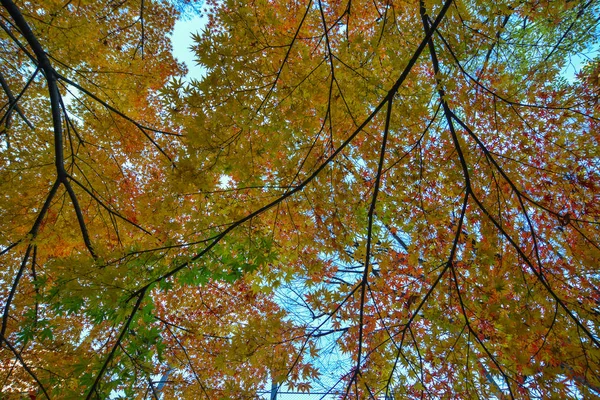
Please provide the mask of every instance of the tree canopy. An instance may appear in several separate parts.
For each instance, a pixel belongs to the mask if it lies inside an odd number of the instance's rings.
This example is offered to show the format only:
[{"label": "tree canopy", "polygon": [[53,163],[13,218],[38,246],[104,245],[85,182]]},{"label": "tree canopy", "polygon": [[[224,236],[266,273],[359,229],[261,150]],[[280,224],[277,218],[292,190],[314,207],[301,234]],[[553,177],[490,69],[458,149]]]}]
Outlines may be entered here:
[{"label": "tree canopy", "polygon": [[169,35],[177,18],[199,7],[185,0],[35,1],[0,0],[0,128],[0,378],[3,394],[36,398],[105,398],[248,399],[273,386],[292,390],[329,392],[340,398],[588,398],[600,396],[600,59],[597,54],[600,5],[595,0],[398,0],[209,0],[202,7],[209,23],[193,37],[196,60],[205,73],[200,80],[184,80],[186,68],[173,59]]}]

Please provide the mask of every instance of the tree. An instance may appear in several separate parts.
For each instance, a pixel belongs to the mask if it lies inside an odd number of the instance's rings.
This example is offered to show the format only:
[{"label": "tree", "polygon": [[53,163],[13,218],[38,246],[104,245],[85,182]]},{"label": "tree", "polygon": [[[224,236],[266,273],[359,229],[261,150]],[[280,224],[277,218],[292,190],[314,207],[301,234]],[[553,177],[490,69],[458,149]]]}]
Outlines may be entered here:
[{"label": "tree", "polygon": [[[198,61],[206,70],[205,78],[187,83],[176,77],[183,72],[170,56],[168,38],[178,7],[155,1],[32,3],[2,0],[3,60],[0,69],[4,94],[1,241],[3,303],[1,369],[4,386],[52,398],[87,397],[249,398],[272,381],[303,391],[314,387],[333,362],[338,383],[327,388],[345,398],[495,397],[500,398],[592,397],[600,395],[598,322],[599,318],[598,59],[584,59],[594,49],[598,32],[598,5],[592,1],[497,1],[343,2],[242,0],[207,3],[208,26],[195,37]],[[585,65],[575,77],[568,76],[571,62]]]}]

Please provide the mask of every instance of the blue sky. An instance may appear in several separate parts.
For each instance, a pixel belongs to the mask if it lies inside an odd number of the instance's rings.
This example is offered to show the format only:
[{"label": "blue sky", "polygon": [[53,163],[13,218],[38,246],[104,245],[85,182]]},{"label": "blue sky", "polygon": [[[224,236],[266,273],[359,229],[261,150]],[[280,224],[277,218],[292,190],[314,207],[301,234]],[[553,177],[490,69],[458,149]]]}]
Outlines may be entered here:
[{"label": "blue sky", "polygon": [[191,37],[193,33],[200,33],[206,24],[207,19],[201,15],[178,20],[175,25],[172,37],[173,50],[173,54],[178,61],[185,63],[189,70],[187,78],[192,78],[199,79],[202,75],[202,69],[195,63],[195,55],[190,47],[194,44]]}]

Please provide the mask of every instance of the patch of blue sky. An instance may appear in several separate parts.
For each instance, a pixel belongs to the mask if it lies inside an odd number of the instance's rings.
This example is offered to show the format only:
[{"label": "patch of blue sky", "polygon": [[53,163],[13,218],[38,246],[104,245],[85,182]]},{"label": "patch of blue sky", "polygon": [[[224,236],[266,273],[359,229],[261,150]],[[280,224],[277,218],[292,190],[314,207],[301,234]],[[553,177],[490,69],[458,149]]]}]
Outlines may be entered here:
[{"label": "patch of blue sky", "polygon": [[197,63],[197,57],[193,48],[195,43],[192,37],[195,34],[201,34],[208,21],[207,16],[198,14],[180,19],[176,21],[171,37],[173,49],[173,56],[180,62],[184,63],[188,67],[188,72],[185,77],[188,82],[193,79],[200,80],[205,74],[205,69]]},{"label": "patch of blue sky", "polygon": [[562,76],[570,83],[575,83],[577,74],[583,69],[583,67],[587,64],[598,58],[600,49],[598,45],[593,45],[586,51],[575,55],[569,58],[568,62],[564,67],[562,71]]}]

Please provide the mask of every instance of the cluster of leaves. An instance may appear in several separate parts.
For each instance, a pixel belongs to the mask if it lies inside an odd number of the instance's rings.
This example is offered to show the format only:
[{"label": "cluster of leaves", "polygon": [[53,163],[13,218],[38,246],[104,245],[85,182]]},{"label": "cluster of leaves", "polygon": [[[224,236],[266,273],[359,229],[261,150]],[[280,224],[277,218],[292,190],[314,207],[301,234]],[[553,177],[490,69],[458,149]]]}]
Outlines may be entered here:
[{"label": "cluster of leaves", "polygon": [[[148,0],[57,2],[1,1],[0,38],[3,48],[0,76],[3,91],[0,228],[2,323],[0,331],[0,374],[5,390],[28,391],[50,398],[164,396],[168,398],[250,398],[270,382],[304,391],[314,388],[322,375],[336,374],[327,391],[351,398],[486,398],[592,397],[600,395],[600,276],[599,63],[586,55],[597,45],[599,7],[594,1],[502,0],[492,3],[476,0],[414,1],[228,0],[207,2],[208,26],[196,38],[195,54],[206,75],[189,83],[176,78],[186,71],[172,59],[168,38],[178,11],[189,6]],[[568,77],[572,62],[587,64],[576,76]]]}]

